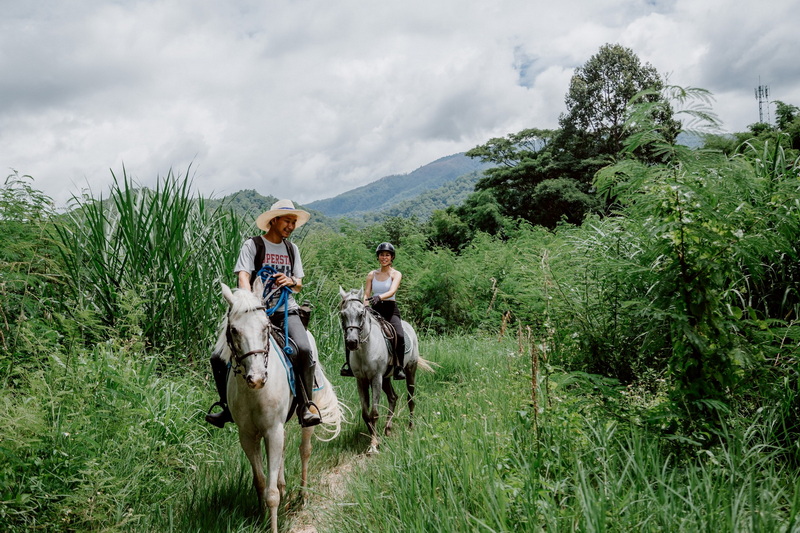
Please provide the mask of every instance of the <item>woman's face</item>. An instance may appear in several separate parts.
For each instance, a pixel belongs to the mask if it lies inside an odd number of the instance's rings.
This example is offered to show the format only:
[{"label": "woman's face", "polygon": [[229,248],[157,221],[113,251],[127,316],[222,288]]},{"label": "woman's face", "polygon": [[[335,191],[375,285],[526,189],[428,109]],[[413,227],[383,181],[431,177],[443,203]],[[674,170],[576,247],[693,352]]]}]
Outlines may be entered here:
[{"label": "woman's face", "polygon": [[378,254],[378,260],[380,265],[382,266],[386,266],[391,264],[392,262],[392,257],[391,253],[386,251],[383,251]]}]

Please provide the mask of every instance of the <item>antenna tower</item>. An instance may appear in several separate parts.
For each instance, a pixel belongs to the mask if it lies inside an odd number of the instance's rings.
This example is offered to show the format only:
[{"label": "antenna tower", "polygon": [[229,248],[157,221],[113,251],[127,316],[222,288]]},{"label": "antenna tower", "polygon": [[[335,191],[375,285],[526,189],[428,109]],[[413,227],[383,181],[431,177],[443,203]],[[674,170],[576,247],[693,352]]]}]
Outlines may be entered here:
[{"label": "antenna tower", "polygon": [[759,122],[764,124],[764,114],[763,110],[764,106],[764,103],[766,103],[766,112],[767,116],[766,123],[770,123],[769,108],[769,85],[760,85],[760,76],[759,79],[759,86],[755,90],[755,97],[758,101],[759,107]]}]

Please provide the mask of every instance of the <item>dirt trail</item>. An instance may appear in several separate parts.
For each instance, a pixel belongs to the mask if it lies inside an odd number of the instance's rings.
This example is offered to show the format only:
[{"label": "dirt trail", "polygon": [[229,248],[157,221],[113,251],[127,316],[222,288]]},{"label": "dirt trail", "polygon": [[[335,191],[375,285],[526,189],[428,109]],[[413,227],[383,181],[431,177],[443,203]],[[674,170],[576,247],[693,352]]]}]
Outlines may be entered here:
[{"label": "dirt trail", "polygon": [[366,455],[360,454],[351,457],[321,476],[317,484],[313,486],[306,504],[293,518],[289,533],[318,533],[317,526],[322,526],[325,522],[328,515],[334,506],[342,504],[345,483],[355,468],[360,466],[366,459]]}]

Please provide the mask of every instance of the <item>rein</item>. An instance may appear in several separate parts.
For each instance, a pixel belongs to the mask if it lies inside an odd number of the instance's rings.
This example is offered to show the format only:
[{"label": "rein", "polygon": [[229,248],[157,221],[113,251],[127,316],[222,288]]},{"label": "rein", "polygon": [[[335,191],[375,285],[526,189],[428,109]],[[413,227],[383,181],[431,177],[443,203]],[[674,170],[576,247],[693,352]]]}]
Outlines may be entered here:
[{"label": "rein", "polygon": [[272,316],[282,305],[284,308],[284,318],[283,322],[284,330],[284,345],[283,349],[287,356],[291,356],[294,352],[293,348],[290,346],[288,330],[289,298],[292,292],[290,288],[286,287],[276,287],[272,289],[275,283],[274,275],[278,273],[274,268],[268,265],[264,265],[256,274],[264,283],[264,289],[262,295],[263,301],[267,302],[273,296],[276,291],[280,291],[277,303],[273,308],[269,309],[263,308],[268,316]]}]

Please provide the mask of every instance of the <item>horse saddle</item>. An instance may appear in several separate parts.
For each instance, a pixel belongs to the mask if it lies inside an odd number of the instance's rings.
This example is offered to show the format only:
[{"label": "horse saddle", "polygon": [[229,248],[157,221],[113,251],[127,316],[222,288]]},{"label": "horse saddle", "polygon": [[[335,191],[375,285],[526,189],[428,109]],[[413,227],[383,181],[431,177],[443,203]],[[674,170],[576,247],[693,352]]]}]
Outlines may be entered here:
[{"label": "horse saddle", "polygon": [[394,326],[375,310],[370,307],[366,307],[366,308],[378,322],[387,344],[387,347],[389,351],[392,364],[396,364],[397,340],[397,335]]},{"label": "horse saddle", "polygon": [[[273,328],[271,332],[272,340],[272,346],[278,350],[281,358],[291,371],[290,376],[290,384],[294,395],[294,356],[297,352],[297,347],[293,339],[289,337],[289,344],[294,354],[289,356],[284,349],[285,344],[283,332],[278,330],[277,328]],[[311,357],[312,359],[311,363],[316,365],[314,384],[314,390],[318,390],[322,387],[320,385],[321,381],[319,374],[321,371],[317,355],[312,352]]]}]

